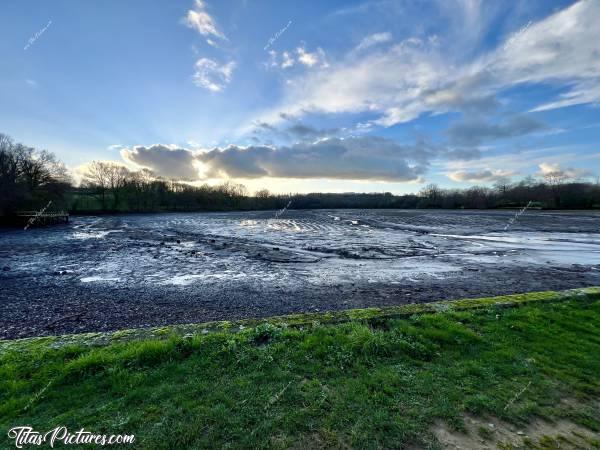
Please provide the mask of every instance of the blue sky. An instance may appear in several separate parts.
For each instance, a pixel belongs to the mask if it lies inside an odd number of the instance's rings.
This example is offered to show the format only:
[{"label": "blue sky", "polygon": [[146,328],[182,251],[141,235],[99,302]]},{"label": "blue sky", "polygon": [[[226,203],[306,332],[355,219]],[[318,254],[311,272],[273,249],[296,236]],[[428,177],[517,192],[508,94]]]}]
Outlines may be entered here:
[{"label": "blue sky", "polygon": [[55,152],[77,176],[91,159],[116,161],[134,169],[147,166],[160,176],[215,184],[229,178],[247,185],[251,191],[263,187],[280,192],[333,191],[415,192],[431,181],[445,187],[460,187],[558,172],[570,178],[593,178],[600,173],[600,26],[600,1],[570,1],[414,0],[338,2],[223,1],[79,1],[75,0],[29,1],[5,0],[0,5],[0,131],[20,142]]}]

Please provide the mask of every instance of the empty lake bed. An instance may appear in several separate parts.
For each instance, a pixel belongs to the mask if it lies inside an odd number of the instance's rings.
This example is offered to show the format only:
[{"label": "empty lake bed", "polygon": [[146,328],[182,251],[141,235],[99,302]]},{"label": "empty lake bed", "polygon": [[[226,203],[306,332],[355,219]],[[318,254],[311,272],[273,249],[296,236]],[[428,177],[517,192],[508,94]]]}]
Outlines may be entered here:
[{"label": "empty lake bed", "polygon": [[274,211],[217,213],[178,213],[72,217],[71,223],[47,228],[0,231],[0,338],[11,338],[254,317],[366,307],[600,285],[600,213],[529,210],[505,230],[516,211],[366,210],[289,210],[276,219]]}]

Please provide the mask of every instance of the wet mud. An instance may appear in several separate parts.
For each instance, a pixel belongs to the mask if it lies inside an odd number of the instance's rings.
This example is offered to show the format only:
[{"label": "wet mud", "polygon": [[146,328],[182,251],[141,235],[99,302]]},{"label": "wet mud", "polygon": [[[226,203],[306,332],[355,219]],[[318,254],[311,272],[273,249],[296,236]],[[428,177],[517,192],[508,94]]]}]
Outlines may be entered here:
[{"label": "wet mud", "polygon": [[506,230],[505,226],[514,215],[513,211],[324,210],[314,211],[289,211],[275,219],[275,212],[200,213],[73,217],[70,224],[40,229],[0,231],[0,339],[253,317],[365,307],[600,285],[600,213],[588,212],[558,212],[528,211]]}]

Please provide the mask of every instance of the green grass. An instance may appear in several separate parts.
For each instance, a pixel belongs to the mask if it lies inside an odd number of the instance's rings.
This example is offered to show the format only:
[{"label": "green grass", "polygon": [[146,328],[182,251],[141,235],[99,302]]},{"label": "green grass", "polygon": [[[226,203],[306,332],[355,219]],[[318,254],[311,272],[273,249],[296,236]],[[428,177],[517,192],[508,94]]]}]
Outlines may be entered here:
[{"label": "green grass", "polygon": [[522,426],[536,417],[549,419],[566,418],[595,432],[600,432],[600,290],[592,290],[537,294],[482,301],[444,302],[416,311],[406,308],[323,315],[319,318],[298,315],[261,322],[220,323],[216,326],[168,327],[137,334],[133,331],[105,335],[92,334],[63,338],[45,338],[0,342],[0,448],[15,448],[5,433],[12,426],[29,425],[42,432],[63,424],[73,431],[83,427],[93,432],[111,434],[136,434],[136,448],[366,448],[439,447],[428,429],[439,418],[460,431],[465,413],[488,415]]}]

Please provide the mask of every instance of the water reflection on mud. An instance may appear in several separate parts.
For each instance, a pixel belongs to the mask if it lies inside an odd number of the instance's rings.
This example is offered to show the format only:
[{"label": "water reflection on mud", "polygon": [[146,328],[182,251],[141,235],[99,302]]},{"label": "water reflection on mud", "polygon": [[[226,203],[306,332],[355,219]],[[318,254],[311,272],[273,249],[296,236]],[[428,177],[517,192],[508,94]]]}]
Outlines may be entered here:
[{"label": "water reflection on mud", "polygon": [[[6,308],[7,315],[18,314],[18,304],[28,297],[43,305],[52,302],[52,311],[62,309],[56,298],[58,291],[67,303],[83,296],[102,305],[106,295],[112,293],[117,302],[127,302],[129,297],[150,304],[158,297],[188,308],[199,302],[210,312],[182,313],[172,320],[179,320],[267,314],[316,309],[328,309],[415,301],[474,294],[479,283],[482,294],[506,292],[506,279],[513,280],[514,289],[531,290],[556,286],[557,273],[566,287],[600,283],[600,214],[529,211],[504,232],[505,225],[515,213],[510,211],[421,211],[369,210],[299,211],[289,210],[276,220],[272,212],[201,213],[76,217],[67,225],[44,229],[0,231],[0,265],[10,269],[1,272],[0,308]],[[225,309],[222,304],[224,297],[231,298]],[[148,323],[156,323],[156,318],[150,315]]]}]

